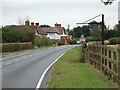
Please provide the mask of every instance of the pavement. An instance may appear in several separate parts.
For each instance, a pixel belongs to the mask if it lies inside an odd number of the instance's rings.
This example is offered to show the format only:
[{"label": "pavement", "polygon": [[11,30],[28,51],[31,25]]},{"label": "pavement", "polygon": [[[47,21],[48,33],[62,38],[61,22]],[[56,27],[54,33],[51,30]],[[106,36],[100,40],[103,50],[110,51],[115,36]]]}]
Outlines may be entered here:
[{"label": "pavement", "polygon": [[[77,45],[63,45],[65,46],[52,47],[44,49],[36,50],[28,52],[21,53],[17,55],[10,56],[3,58],[2,59],[2,66],[0,66],[0,69],[2,69],[2,88],[36,88],[37,85],[43,73],[49,65],[53,62],[61,55],[70,49],[76,47],[74,46],[79,46]],[[48,80],[49,75],[50,77],[51,70],[52,69],[48,70],[48,72],[45,76],[41,85],[42,88],[46,88],[47,87],[46,83]]]}]

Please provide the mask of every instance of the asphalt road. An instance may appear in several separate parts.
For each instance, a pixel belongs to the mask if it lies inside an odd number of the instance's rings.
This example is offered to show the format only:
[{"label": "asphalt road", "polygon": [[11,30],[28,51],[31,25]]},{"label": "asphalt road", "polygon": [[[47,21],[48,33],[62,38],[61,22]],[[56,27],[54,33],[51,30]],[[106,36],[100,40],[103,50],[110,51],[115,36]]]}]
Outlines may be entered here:
[{"label": "asphalt road", "polygon": [[29,52],[22,53],[17,55],[7,57],[2,59],[2,66],[0,66],[2,70],[2,88],[36,88],[36,87],[41,76],[47,67],[54,61],[62,54],[70,49],[75,47],[77,45],[64,45],[66,46],[53,47],[45,49],[37,50]]}]

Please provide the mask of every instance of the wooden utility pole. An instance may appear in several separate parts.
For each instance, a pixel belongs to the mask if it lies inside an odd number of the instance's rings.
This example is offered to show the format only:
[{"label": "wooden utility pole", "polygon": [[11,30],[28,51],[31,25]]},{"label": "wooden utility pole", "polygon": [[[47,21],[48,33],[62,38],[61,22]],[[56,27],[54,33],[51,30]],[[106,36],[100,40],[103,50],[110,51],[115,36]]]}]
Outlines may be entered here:
[{"label": "wooden utility pole", "polygon": [[104,14],[102,14],[102,24],[101,22],[102,26],[102,45],[104,45]]}]

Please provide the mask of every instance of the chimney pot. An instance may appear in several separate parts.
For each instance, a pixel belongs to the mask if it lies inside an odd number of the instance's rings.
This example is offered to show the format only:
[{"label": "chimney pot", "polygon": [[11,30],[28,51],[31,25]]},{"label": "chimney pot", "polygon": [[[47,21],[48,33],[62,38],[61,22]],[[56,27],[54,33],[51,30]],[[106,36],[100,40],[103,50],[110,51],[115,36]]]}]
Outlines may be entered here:
[{"label": "chimney pot", "polygon": [[27,20],[26,22],[25,20],[25,25],[29,26],[29,20]]},{"label": "chimney pot", "polygon": [[34,22],[31,22],[31,26],[34,26]]},{"label": "chimney pot", "polygon": [[55,27],[61,27],[61,24],[57,24],[56,22]]},{"label": "chimney pot", "polygon": [[36,26],[39,26],[39,23],[36,23]]}]

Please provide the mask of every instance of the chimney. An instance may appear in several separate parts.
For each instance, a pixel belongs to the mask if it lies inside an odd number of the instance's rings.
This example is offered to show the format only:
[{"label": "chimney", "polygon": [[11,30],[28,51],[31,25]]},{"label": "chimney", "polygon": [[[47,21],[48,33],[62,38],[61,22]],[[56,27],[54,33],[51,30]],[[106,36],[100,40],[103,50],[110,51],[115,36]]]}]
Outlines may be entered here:
[{"label": "chimney", "polygon": [[29,20],[27,20],[26,22],[25,20],[25,25],[29,26]]},{"label": "chimney", "polygon": [[36,23],[36,26],[39,26],[39,23]]},{"label": "chimney", "polygon": [[55,27],[61,27],[61,24],[57,24],[56,22]]},{"label": "chimney", "polygon": [[36,23],[36,27],[38,30],[39,26],[39,23]]},{"label": "chimney", "polygon": [[34,26],[34,22],[31,22],[31,26]]}]

